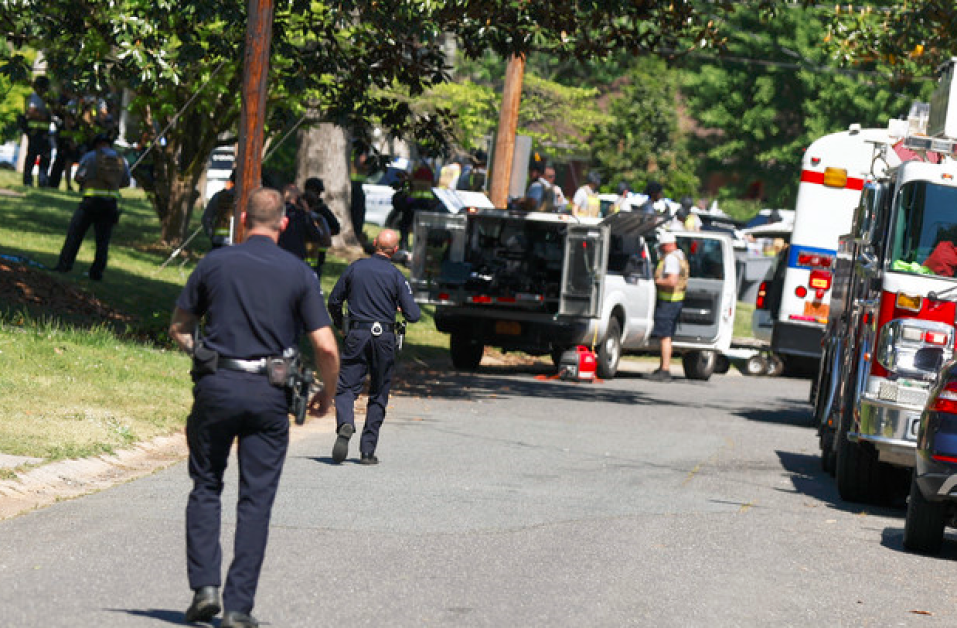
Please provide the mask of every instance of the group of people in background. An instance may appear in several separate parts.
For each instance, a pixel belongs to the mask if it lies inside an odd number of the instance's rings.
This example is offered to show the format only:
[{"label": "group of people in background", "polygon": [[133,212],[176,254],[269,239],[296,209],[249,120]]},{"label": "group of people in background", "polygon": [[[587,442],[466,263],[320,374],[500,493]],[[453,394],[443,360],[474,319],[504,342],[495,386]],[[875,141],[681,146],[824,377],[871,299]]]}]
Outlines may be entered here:
[{"label": "group of people in background", "polygon": [[78,94],[67,86],[63,86],[57,94],[51,94],[51,82],[47,76],[41,75],[34,79],[33,91],[26,99],[23,115],[19,119],[20,130],[27,136],[27,150],[23,175],[23,185],[33,186],[33,168],[37,169],[37,187],[58,188],[62,180],[66,180],[66,190],[71,190],[73,166],[88,152],[93,148],[94,139],[99,136],[108,135],[115,139],[116,125],[105,100],[95,96]]},{"label": "group of people in background", "polygon": [[664,187],[658,182],[653,180],[648,182],[642,194],[634,194],[628,182],[620,182],[617,187],[615,198],[604,210],[599,191],[602,181],[600,175],[594,171],[588,172],[583,183],[568,202],[561,187],[556,181],[556,171],[554,166],[535,156],[529,168],[529,183],[525,196],[514,201],[513,205],[524,210],[570,214],[579,217],[596,217],[619,212],[636,212],[663,217],[665,229],[695,231],[701,229],[702,221],[696,212],[703,211],[705,204],[703,199],[696,204],[690,196],[683,197],[677,207],[664,196]]}]

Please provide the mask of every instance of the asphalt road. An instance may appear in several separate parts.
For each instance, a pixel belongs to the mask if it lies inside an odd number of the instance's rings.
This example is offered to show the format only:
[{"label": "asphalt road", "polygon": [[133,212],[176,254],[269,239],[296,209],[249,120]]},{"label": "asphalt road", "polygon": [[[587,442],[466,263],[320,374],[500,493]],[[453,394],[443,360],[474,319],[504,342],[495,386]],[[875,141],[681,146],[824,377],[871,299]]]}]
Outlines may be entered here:
[{"label": "asphalt road", "polygon": [[[338,467],[330,463],[332,433],[324,429],[294,442],[274,512],[270,544],[254,613],[267,626],[490,626],[957,626],[957,551],[957,539],[951,530],[941,558],[911,555],[902,550],[903,511],[848,504],[839,499],[832,479],[820,471],[815,435],[808,425],[808,380],[716,376],[709,382],[656,383],[628,373],[611,382],[586,384],[537,379],[529,369],[488,367],[476,376],[426,372],[393,400],[380,444],[378,468],[359,466],[354,438],[351,458]],[[184,507],[189,485],[183,463],[138,481],[0,522],[0,615],[3,626],[126,627],[180,625],[189,600],[184,565]],[[227,560],[231,539],[236,478],[231,477],[225,497]]]}]

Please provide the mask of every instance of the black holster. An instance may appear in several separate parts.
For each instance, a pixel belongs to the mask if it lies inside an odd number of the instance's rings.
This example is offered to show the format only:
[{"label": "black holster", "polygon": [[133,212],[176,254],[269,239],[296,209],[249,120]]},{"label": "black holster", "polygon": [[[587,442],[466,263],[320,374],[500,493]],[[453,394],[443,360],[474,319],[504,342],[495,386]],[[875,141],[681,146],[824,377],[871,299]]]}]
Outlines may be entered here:
[{"label": "black holster", "polygon": [[200,341],[194,345],[193,357],[193,365],[191,372],[194,381],[205,375],[217,373],[218,367],[219,354],[215,351],[207,347]]}]

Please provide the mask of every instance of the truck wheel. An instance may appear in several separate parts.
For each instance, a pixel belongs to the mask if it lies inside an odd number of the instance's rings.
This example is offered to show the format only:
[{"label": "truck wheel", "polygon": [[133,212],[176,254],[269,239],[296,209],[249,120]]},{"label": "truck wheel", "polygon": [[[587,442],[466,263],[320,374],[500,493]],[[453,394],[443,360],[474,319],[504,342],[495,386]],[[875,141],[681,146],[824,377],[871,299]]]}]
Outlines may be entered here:
[{"label": "truck wheel", "polygon": [[714,373],[718,374],[726,374],[730,369],[731,363],[728,357],[722,354],[718,354],[716,357],[716,361]]},{"label": "truck wheel", "polygon": [[762,375],[766,373],[768,369],[767,361],[760,355],[756,354],[748,359],[745,363],[744,368],[744,374],[752,376]]},{"label": "truck wheel", "polygon": [[783,374],[784,370],[784,363],[782,359],[775,355],[771,355],[767,362],[768,364],[766,375],[773,377],[777,377]]},{"label": "truck wheel", "polygon": [[915,478],[912,477],[907,508],[903,544],[910,551],[927,554],[939,554],[942,545],[946,518],[946,504],[928,501],[922,494]]},{"label": "truck wheel", "polygon": [[711,377],[715,370],[717,360],[715,351],[705,350],[707,351],[697,351],[687,352],[682,355],[682,363],[686,379],[706,381]]},{"label": "truck wheel", "polygon": [[[836,477],[839,493],[842,499],[852,502],[869,503],[874,503],[881,497],[878,485],[881,474],[876,452],[861,444],[852,442],[847,439],[847,428],[843,426],[835,435],[837,456],[836,463]],[[847,421],[848,417],[843,417],[843,421]]]},{"label": "truck wheel", "polygon": [[472,371],[477,369],[481,361],[484,351],[484,346],[480,343],[475,342],[465,334],[460,332],[450,334],[450,354],[453,365],[456,369]]},{"label": "truck wheel", "polygon": [[606,334],[604,338],[598,347],[597,356],[597,376],[603,379],[612,379],[616,375],[621,355],[621,328],[617,318],[612,318],[609,322]]}]

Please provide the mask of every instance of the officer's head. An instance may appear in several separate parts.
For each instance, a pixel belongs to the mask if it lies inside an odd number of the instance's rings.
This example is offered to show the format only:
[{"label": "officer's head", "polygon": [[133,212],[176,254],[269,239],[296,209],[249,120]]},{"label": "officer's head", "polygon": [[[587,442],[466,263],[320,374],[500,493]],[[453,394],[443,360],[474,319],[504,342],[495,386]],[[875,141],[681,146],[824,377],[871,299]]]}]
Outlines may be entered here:
[{"label": "officer's head", "polygon": [[243,215],[243,221],[250,234],[254,233],[273,236],[277,239],[280,232],[285,229],[288,221],[284,214],[284,205],[282,196],[279,191],[272,188],[259,187],[252,191],[247,204],[247,208]]},{"label": "officer's head", "polygon": [[311,192],[315,194],[320,195],[324,192],[324,184],[321,178],[315,177],[311,177],[306,179],[304,183],[304,190],[307,192]]},{"label": "officer's head", "polygon": [[390,258],[398,251],[398,235],[394,230],[388,229],[383,229],[374,240],[373,244],[377,253],[384,255]]},{"label": "officer's head", "polygon": [[659,182],[655,181],[649,181],[645,188],[644,194],[650,197],[654,200],[658,200],[662,197],[663,193],[663,186]]},{"label": "officer's head", "polygon": [[677,248],[676,239],[675,235],[672,233],[667,231],[659,232],[658,239],[658,244],[659,250],[666,254],[669,253]]},{"label": "officer's head", "polygon": [[112,144],[112,140],[111,136],[107,133],[98,133],[94,138],[92,142],[92,147],[97,148],[111,146]]}]

